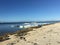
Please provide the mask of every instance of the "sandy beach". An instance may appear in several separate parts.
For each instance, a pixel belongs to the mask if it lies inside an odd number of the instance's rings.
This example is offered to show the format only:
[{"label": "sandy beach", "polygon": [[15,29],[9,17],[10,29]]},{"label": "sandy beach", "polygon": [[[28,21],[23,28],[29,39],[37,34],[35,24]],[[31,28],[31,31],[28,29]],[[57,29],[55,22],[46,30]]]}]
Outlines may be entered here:
[{"label": "sandy beach", "polygon": [[60,45],[60,23],[56,23],[54,24],[43,26],[40,28],[34,29],[31,31],[27,32],[27,36],[26,34],[23,39],[22,36],[20,40],[20,37],[15,36],[15,34],[13,35],[9,35],[9,38],[11,39],[1,42],[0,41],[0,45]]}]

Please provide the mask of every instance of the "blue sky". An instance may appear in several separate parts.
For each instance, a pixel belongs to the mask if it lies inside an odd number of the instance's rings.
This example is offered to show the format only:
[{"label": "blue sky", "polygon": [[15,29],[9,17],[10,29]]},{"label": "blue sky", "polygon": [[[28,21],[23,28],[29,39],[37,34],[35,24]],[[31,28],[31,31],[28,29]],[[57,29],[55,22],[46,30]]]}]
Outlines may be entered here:
[{"label": "blue sky", "polygon": [[53,20],[60,20],[60,0],[0,0],[0,21],[7,22],[12,22],[25,21],[40,21]]}]

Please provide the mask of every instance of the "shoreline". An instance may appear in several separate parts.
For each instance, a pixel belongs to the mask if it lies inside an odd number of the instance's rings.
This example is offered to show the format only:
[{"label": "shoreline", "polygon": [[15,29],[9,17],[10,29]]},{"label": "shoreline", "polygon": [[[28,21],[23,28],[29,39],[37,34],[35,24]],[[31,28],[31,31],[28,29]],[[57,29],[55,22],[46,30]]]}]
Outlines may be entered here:
[{"label": "shoreline", "polygon": [[[18,31],[11,33],[13,32],[9,33],[5,33],[4,35],[0,35],[0,42],[2,42],[6,40],[9,40],[9,35],[11,35],[18,34],[16,36],[21,36],[26,34],[24,33],[26,33],[33,30],[35,28],[39,28],[43,26],[41,25],[37,26],[32,27],[19,30],[16,30]],[[6,38],[8,39],[3,39]],[[20,35],[20,34],[21,34],[22,35]]]},{"label": "shoreline", "polygon": [[[16,31],[12,32],[3,32],[5,33],[1,32],[0,34],[2,34],[0,36],[2,36],[6,34],[14,34]],[[51,25],[52,23],[47,24],[49,23],[45,24],[40,25],[40,26]],[[22,29],[24,28],[20,29],[23,30],[27,28]],[[28,26],[28,28],[29,28],[29,27]],[[18,31],[18,30],[17,29],[17,31]]]},{"label": "shoreline", "polygon": [[[60,23],[54,23],[54,24],[45,25],[41,27],[38,27],[36,28],[36,27],[29,28],[21,31],[19,30],[19,31],[15,32],[15,34],[9,35],[9,39],[1,42],[0,42],[1,45],[4,45],[4,43],[6,43],[6,45],[11,44],[13,43],[13,45],[15,45],[15,43],[17,43],[16,45],[19,45],[21,43],[21,45],[23,44],[24,45],[23,43],[26,43],[26,45],[29,43],[30,45],[32,45],[32,42],[33,44],[39,44],[39,42],[41,42],[41,45],[43,45],[48,42],[44,42],[44,40],[46,41],[46,40],[50,40],[50,38],[52,38],[52,37],[50,37],[52,35],[55,36],[55,33],[58,34],[59,30],[56,30],[56,29],[59,29],[59,25],[60,25]],[[58,32],[56,32],[54,30],[58,31]],[[42,44],[42,42],[44,42],[44,44]],[[37,42],[34,41],[36,40]],[[45,39],[46,37],[47,39]],[[17,42],[15,42],[16,40]],[[45,36],[45,35],[47,35]],[[37,37],[39,37],[37,38]],[[39,41],[39,40],[41,40]],[[20,42],[20,41],[22,41]],[[22,42],[24,42],[22,43]],[[54,31],[54,32],[53,32]],[[51,33],[51,34],[50,33]],[[57,35],[58,36],[58,35]],[[43,37],[43,38],[42,38]],[[55,38],[55,37],[54,37]],[[40,38],[41,38],[41,39]],[[43,39],[44,39],[44,40]],[[49,42],[49,41],[48,41]],[[54,42],[54,41],[53,41]],[[38,43],[37,42],[38,42]]]},{"label": "shoreline", "polygon": [[[17,36],[28,35],[24,33],[26,33],[33,30],[34,29],[41,28],[42,26],[46,26],[51,25],[56,23],[51,23],[53,24],[45,24],[36,26],[23,29],[15,31],[16,32],[5,33],[5,34],[0,36],[0,42],[2,42],[8,40],[9,40],[9,35],[11,35],[18,34],[15,36]],[[21,34],[22,35],[20,35],[20,34]]]}]

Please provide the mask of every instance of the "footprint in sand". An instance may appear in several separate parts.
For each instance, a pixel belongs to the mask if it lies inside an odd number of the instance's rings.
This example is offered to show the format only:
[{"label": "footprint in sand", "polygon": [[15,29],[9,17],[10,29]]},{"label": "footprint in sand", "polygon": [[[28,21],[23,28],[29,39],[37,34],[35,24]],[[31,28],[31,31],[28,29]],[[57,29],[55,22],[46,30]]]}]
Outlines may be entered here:
[{"label": "footprint in sand", "polygon": [[38,45],[38,43],[36,43],[28,41],[28,43],[32,43],[34,45]]},{"label": "footprint in sand", "polygon": [[35,45],[39,45],[36,43],[32,44]]},{"label": "footprint in sand", "polygon": [[58,44],[60,44],[60,41],[57,41]]},{"label": "footprint in sand", "polygon": [[45,44],[47,45],[51,45],[50,41],[49,43]]}]

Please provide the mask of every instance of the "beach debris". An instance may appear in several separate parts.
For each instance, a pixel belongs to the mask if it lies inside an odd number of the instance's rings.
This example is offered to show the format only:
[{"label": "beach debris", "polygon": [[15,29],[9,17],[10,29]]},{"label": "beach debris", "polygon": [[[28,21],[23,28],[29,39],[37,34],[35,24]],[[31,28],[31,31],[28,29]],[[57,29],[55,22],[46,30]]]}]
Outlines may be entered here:
[{"label": "beach debris", "polygon": [[39,45],[36,43],[34,43],[34,45]]},{"label": "beach debris", "polygon": [[2,36],[0,36],[0,42],[10,39],[8,35],[6,34]]},{"label": "beach debris", "polygon": [[26,41],[26,38],[22,36],[19,38],[22,39],[25,41]]},{"label": "beach debris", "polygon": [[38,45],[38,43],[36,43],[28,41],[28,43],[32,43],[34,45]]},{"label": "beach debris", "polygon": [[6,45],[14,45],[16,43],[9,43]]}]

